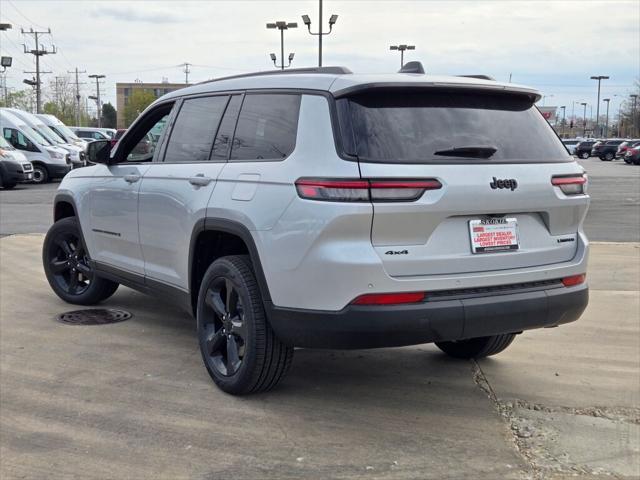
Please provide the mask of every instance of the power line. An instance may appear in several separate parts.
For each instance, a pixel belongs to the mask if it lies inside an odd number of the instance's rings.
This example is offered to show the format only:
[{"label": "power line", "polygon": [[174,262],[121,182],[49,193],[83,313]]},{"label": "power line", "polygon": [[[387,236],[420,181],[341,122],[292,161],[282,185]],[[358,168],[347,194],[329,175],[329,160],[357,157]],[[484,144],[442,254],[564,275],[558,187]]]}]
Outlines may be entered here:
[{"label": "power line", "polygon": [[37,27],[44,28],[46,28],[41,25],[36,22],[35,22],[30,19],[18,9],[12,1],[13,0],[6,0],[13,8],[18,14],[26,20],[28,24],[32,24],[36,26]]}]

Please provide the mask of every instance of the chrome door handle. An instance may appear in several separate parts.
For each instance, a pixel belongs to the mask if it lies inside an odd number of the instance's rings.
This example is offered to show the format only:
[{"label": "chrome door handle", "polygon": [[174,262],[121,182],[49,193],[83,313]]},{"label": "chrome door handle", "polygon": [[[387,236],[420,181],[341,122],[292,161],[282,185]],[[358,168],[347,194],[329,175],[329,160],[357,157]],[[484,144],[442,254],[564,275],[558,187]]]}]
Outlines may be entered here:
[{"label": "chrome door handle", "polygon": [[129,183],[133,183],[137,182],[140,178],[140,175],[134,174],[129,174],[124,176],[124,180]]},{"label": "chrome door handle", "polygon": [[198,174],[195,176],[191,177],[188,179],[189,183],[195,186],[207,186],[213,179],[209,177],[205,177],[204,174]]}]

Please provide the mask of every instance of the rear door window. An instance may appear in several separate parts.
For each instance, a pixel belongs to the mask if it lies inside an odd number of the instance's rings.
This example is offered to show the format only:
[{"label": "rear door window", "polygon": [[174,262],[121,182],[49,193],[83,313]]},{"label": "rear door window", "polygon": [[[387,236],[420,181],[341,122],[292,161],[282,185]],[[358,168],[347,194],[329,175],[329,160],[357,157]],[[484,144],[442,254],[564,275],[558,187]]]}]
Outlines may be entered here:
[{"label": "rear door window", "polygon": [[225,161],[228,159],[235,127],[242,100],[242,95],[233,95],[230,100],[225,111],[224,115],[217,132],[214,143],[211,159],[214,161]]},{"label": "rear door window", "polygon": [[[442,91],[428,92],[411,91],[397,92],[391,91],[366,93],[337,101],[343,142],[346,152],[365,162],[424,164],[432,163],[537,162],[569,161],[567,151],[530,99],[525,96],[516,95]],[[449,156],[442,152],[466,147],[489,147],[496,150],[489,158]]]},{"label": "rear door window", "polygon": [[214,139],[229,97],[223,94],[222,96],[217,96],[193,98],[184,101],[181,107],[172,130],[168,143],[165,156],[165,162],[200,162],[209,160]]},{"label": "rear door window", "polygon": [[232,161],[249,161],[282,160],[292,153],[295,147],[300,101],[300,94],[247,94],[242,105],[235,133],[230,159]]}]

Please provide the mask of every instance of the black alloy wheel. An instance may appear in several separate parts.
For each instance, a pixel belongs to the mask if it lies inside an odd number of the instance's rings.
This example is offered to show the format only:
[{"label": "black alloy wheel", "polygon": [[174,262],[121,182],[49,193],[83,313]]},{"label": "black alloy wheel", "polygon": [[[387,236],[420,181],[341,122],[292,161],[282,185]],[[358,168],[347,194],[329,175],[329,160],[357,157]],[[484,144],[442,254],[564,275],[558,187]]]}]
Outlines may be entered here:
[{"label": "black alloy wheel", "polygon": [[209,367],[216,370],[220,374],[224,376],[230,376],[236,373],[240,368],[246,353],[248,331],[245,320],[243,303],[237,288],[229,278],[217,277],[210,285],[205,294],[206,317],[203,321],[204,332],[202,337],[203,351],[207,353],[206,361]]},{"label": "black alloy wheel", "polygon": [[49,270],[53,275],[53,279],[61,289],[71,295],[80,295],[87,291],[93,278],[93,272],[88,263],[88,257],[82,241],[77,234],[70,232],[61,232],[53,241],[49,247]]},{"label": "black alloy wheel", "polygon": [[45,274],[52,289],[61,299],[69,303],[83,305],[91,305],[99,303],[114,294],[118,287],[118,283],[100,277],[96,274],[91,265],[90,257],[81,234],[79,223],[75,217],[68,217],[56,221],[50,228],[45,238],[42,253],[42,258]]}]

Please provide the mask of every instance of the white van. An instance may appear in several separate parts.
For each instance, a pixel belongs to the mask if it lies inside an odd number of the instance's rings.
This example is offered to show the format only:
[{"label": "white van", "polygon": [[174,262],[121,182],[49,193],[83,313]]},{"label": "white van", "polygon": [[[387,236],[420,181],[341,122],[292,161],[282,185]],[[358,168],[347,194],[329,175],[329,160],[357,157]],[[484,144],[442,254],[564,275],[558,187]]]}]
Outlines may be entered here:
[{"label": "white van", "polygon": [[35,116],[41,120],[46,125],[69,144],[73,144],[82,148],[86,152],[87,141],[78,137],[74,132],[59,119],[55,116],[50,114],[36,114]]},{"label": "white van", "polygon": [[85,158],[85,153],[83,148],[69,143],[54,132],[40,119],[31,113],[15,108],[3,108],[24,121],[48,141],[51,145],[59,147],[67,151],[70,155],[72,168],[78,168],[86,165]]},{"label": "white van", "polygon": [[35,183],[44,183],[52,179],[64,177],[71,169],[70,155],[66,150],[50,145],[48,141],[21,119],[4,109],[0,109],[0,130],[7,141],[18,150],[22,151],[27,158],[32,163],[34,170],[33,179]]}]

